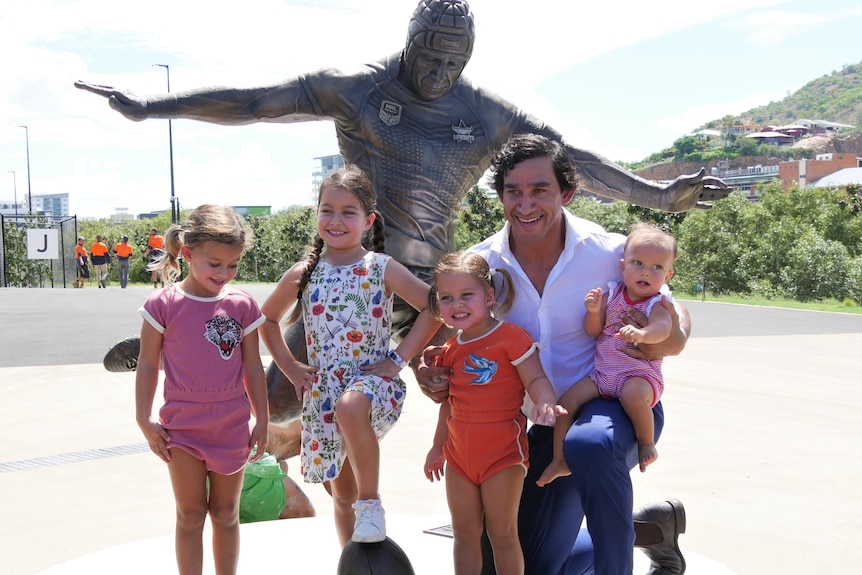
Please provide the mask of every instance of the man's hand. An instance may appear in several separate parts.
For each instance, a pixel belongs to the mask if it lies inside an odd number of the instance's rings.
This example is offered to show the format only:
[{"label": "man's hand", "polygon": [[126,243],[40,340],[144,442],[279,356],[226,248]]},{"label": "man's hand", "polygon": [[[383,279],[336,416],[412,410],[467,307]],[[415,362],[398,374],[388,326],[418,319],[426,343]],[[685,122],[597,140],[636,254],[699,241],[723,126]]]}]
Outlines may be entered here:
[{"label": "man's hand", "polygon": [[413,366],[414,374],[422,392],[436,403],[441,403],[448,398],[449,390],[449,383],[448,379],[451,369],[447,367],[438,367],[434,365],[436,357],[443,353],[444,348],[439,346],[428,346]]},{"label": "man's hand", "polygon": [[[661,304],[668,312],[672,322],[670,334],[664,341],[654,344],[638,344],[637,349],[622,345],[618,348],[631,357],[638,359],[645,359],[650,360],[661,359],[667,356],[678,355],[684,348],[690,332],[690,321],[687,310],[684,306],[680,305],[683,316],[681,320],[676,308],[666,295],[662,295]],[[649,322],[647,316],[635,308],[630,308],[620,317],[625,324],[641,328]]]},{"label": "man's hand", "polygon": [[661,210],[669,212],[682,212],[697,208],[709,208],[708,202],[719,200],[727,197],[730,191],[726,183],[720,179],[712,176],[705,176],[705,168],[701,168],[698,173],[689,175],[681,175],[665,187],[661,193]]},{"label": "man's hand", "polygon": [[98,95],[107,98],[109,103],[110,107],[119,112],[128,119],[135,121],[141,121],[147,119],[147,103],[146,98],[142,98],[128,91],[121,91],[109,86],[88,83],[81,81],[77,81],[73,84],[78,88]]}]

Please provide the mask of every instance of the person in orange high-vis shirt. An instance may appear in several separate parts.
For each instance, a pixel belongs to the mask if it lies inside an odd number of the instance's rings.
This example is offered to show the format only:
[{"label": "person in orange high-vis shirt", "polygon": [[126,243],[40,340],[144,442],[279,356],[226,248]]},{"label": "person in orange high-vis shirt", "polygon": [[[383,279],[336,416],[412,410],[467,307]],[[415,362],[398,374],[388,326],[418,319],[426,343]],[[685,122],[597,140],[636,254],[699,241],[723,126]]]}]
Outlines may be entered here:
[{"label": "person in orange high-vis shirt", "polygon": [[73,285],[76,288],[83,288],[85,284],[85,280],[89,278],[88,253],[83,243],[85,239],[84,237],[78,237],[74,252],[76,263],[77,277]]},{"label": "person in orange high-vis shirt", "polygon": [[108,247],[102,240],[102,236],[97,234],[96,240],[91,246],[90,252],[92,261],[93,270],[96,275],[97,283],[99,288],[106,288],[108,276],[108,265],[110,261],[110,255]]},{"label": "person in orange high-vis shirt", "polygon": [[[148,243],[148,248],[145,254],[151,264],[163,254],[165,245],[165,241],[163,236],[158,234],[157,228],[151,228]],[[152,270],[151,277],[154,287],[158,287],[159,279],[157,271]]]},{"label": "person in orange high-vis shirt", "polygon": [[112,251],[117,256],[118,264],[118,272],[121,288],[125,289],[128,285],[128,281],[130,265],[130,259],[133,253],[133,246],[128,243],[129,236],[123,234],[121,241],[114,246]]}]

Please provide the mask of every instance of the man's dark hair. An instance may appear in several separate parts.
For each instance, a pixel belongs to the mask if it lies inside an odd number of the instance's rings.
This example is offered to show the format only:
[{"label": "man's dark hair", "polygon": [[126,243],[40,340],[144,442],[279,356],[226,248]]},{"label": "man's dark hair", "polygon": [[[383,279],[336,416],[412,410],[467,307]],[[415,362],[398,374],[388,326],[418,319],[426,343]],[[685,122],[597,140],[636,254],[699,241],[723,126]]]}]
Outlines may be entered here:
[{"label": "man's dark hair", "polygon": [[553,162],[554,174],[562,191],[576,189],[577,183],[574,161],[561,144],[544,136],[533,134],[516,134],[509,139],[495,155],[490,166],[490,175],[487,182],[498,194],[502,196],[505,176],[518,164],[526,160],[539,157],[550,157]]}]

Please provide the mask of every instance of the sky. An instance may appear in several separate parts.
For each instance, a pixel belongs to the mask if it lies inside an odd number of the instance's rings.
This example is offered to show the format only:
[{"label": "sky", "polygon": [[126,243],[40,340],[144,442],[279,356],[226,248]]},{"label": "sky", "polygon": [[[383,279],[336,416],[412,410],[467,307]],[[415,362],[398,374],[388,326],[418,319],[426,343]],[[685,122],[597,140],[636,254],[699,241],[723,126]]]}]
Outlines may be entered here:
[{"label": "sky", "polygon": [[[269,84],[323,67],[349,68],[401,51],[415,0],[257,0],[245,3],[190,0],[152,0],[122,5],[106,0],[3,0],[0,15],[0,201],[23,200],[24,194],[69,193],[71,214],[83,218],[106,217],[122,209],[134,214],[171,209],[170,141],[173,146],[175,196],[184,210],[208,202],[230,205],[269,205],[275,210],[310,202],[314,158],[339,153],[331,121],[225,127],[188,120],[173,120],[169,140],[167,120],[129,121],[111,109],[103,98],[74,88],[75,80],[110,85],[142,95],[167,92],[168,73],[172,92],[217,85],[247,87]],[[664,148],[708,121],[780,100],[810,81],[862,60],[862,8],[857,0],[802,1],[788,0],[674,0],[595,2],[561,2],[557,0],[471,0],[477,34],[472,58],[463,74],[474,83],[494,91],[560,131],[568,142],[616,161],[636,161]]]}]

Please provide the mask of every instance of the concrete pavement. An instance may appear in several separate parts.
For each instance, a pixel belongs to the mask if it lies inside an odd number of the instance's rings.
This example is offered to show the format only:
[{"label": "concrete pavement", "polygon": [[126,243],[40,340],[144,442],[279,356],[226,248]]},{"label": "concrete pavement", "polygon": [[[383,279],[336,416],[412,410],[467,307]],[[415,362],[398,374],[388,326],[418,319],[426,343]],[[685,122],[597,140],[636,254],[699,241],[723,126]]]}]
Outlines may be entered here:
[{"label": "concrete pavement", "polygon": [[[719,562],[739,575],[845,571],[862,561],[858,540],[862,519],[862,500],[853,493],[862,480],[862,461],[856,424],[862,405],[858,355],[862,342],[862,316],[688,302],[695,327],[684,355],[665,361],[667,425],[659,447],[659,460],[643,474],[633,472],[636,504],[674,497],[685,502],[689,528],[679,541],[687,552]],[[142,448],[143,442],[134,420],[133,374],[112,374],[101,369],[101,357],[114,342],[140,330],[140,318],[134,312],[152,288],[0,290],[0,388],[5,393],[0,408],[0,566],[12,575],[62,571],[62,564],[98,551],[107,558],[138,564],[155,548],[141,541],[169,541],[173,530],[173,502],[166,470],[160,462]],[[436,407],[413,387],[401,422],[382,444],[382,492],[388,516],[428,516],[430,528],[447,510],[443,485],[427,483],[421,470],[436,419]],[[271,557],[276,569],[290,571],[291,555],[301,554],[307,543],[286,520],[244,527],[243,554]],[[321,517],[331,516],[328,497],[318,485],[306,488]],[[243,286],[262,301],[274,286]],[[172,559],[170,544],[162,550]]]}]

